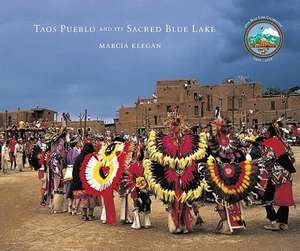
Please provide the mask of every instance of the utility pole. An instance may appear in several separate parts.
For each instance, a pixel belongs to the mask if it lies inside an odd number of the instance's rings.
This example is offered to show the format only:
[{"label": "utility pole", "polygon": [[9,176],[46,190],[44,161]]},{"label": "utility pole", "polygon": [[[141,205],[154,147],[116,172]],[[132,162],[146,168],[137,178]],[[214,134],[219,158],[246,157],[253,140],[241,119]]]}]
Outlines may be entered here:
[{"label": "utility pole", "polygon": [[184,97],[185,105],[184,103],[185,117],[186,121],[189,122],[188,108],[188,104],[186,103],[189,103],[190,100],[189,99],[191,87],[191,81],[187,80],[189,81],[185,81],[184,88],[186,92],[186,95]]},{"label": "utility pole", "polygon": [[82,122],[83,116],[81,112],[80,112],[79,116],[80,126],[80,135],[83,136],[82,131],[83,127],[82,129]]},{"label": "utility pole", "polygon": [[233,91],[232,106],[232,117],[233,125],[232,125],[234,129],[235,123],[235,115],[234,117],[235,113],[234,115],[235,111],[235,86],[234,81],[232,81]]},{"label": "utility pole", "polygon": [[285,113],[285,121],[287,118],[287,112],[288,100],[289,96],[288,91],[285,96],[285,107],[284,105]]},{"label": "utility pole", "polygon": [[8,122],[8,110],[5,110],[5,139],[7,139],[7,135],[8,136],[7,134]]},{"label": "utility pole", "polygon": [[17,125],[18,127],[19,119],[19,115],[20,107],[18,107],[17,112]]},{"label": "utility pole", "polygon": [[149,128],[149,118],[148,109],[149,108],[145,107],[144,112],[144,125],[146,134],[148,134]]},{"label": "utility pole", "polygon": [[86,137],[86,133],[87,119],[87,109],[85,109],[84,120],[84,139]]},{"label": "utility pole", "polygon": [[229,79],[226,81],[230,84],[232,84],[232,126],[234,129],[235,116],[234,118],[235,103],[235,84],[233,79]]}]

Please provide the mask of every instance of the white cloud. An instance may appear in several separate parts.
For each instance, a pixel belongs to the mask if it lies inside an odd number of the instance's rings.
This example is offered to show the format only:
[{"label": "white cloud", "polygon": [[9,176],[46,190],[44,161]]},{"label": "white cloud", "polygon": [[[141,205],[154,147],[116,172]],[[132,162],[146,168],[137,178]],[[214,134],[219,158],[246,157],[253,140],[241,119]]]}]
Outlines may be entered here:
[{"label": "white cloud", "polygon": [[262,33],[262,34],[266,35],[270,35],[279,37],[279,32],[278,34],[277,30],[275,30],[269,27],[269,28],[264,29]]}]

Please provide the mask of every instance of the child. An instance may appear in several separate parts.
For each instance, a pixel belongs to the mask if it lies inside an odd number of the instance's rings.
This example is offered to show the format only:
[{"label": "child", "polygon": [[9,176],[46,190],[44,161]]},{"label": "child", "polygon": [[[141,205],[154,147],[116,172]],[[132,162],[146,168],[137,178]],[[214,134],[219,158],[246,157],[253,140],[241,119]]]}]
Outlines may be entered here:
[{"label": "child", "polygon": [[133,211],[134,217],[134,221],[131,227],[134,229],[139,229],[142,227],[141,222],[141,216],[144,216],[143,224],[145,228],[147,228],[151,227],[150,215],[151,209],[151,201],[150,197],[151,193],[148,187],[148,185],[144,177],[138,177],[136,180],[136,186],[135,184],[136,193],[136,197],[134,203],[134,207],[135,207]]}]

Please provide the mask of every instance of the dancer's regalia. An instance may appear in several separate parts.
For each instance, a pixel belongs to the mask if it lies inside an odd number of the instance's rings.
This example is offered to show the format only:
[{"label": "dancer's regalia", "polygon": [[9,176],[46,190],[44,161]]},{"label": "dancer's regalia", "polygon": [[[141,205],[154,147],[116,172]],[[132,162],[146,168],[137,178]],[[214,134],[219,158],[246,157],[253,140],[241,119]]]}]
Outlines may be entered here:
[{"label": "dancer's regalia", "polygon": [[104,206],[101,218],[105,223],[110,224],[116,224],[116,214],[114,202],[113,197],[113,192],[117,187],[124,171],[127,163],[130,151],[130,143],[126,141],[125,143],[119,141],[115,141],[108,145],[103,145],[100,150],[99,154],[90,154],[86,156],[84,161],[81,167],[80,176],[84,187],[87,193],[96,196],[102,196],[104,202]]},{"label": "dancer's regalia", "polygon": [[133,201],[134,206],[133,213],[133,224],[130,226],[134,229],[139,229],[143,227],[148,228],[151,226],[150,216],[151,208],[151,202],[150,195],[152,194],[149,188],[144,176],[144,172],[142,163],[144,158],[144,148],[142,144],[138,143],[135,150],[133,154],[132,160],[128,168],[128,173],[130,178],[129,183],[130,194]]},{"label": "dancer's regalia", "polygon": [[131,227],[134,229],[139,229],[143,226],[144,228],[148,228],[151,227],[150,215],[151,209],[151,198],[150,200],[151,192],[149,188],[148,189],[148,184],[144,177],[139,177],[136,179],[135,186],[135,191],[136,197],[134,200],[133,222],[133,223]]},{"label": "dancer's regalia", "polygon": [[[45,194],[45,195],[42,199],[41,204],[47,204],[50,206],[51,212],[63,212],[63,192],[62,171],[64,167],[65,150],[64,146],[66,142],[66,128],[62,128],[59,132],[51,130],[48,130],[46,134],[43,136],[42,141],[44,143],[38,143],[32,150],[29,157],[29,161],[32,166],[38,171],[38,175],[42,182],[42,188]],[[57,206],[57,199],[59,196],[59,206]],[[56,210],[57,207],[60,210]]]},{"label": "dancer's regalia", "polygon": [[175,111],[169,114],[169,125],[172,130],[169,134],[157,133],[153,131],[150,132],[146,147],[148,158],[144,160],[144,173],[150,187],[156,196],[160,199],[167,205],[168,214],[168,225],[170,233],[185,233],[193,230],[193,227],[196,221],[196,217],[192,208],[192,203],[201,196],[206,185],[197,169],[198,162],[205,157],[207,145],[206,142],[206,137],[204,134],[198,135],[194,135],[186,131],[182,120]]},{"label": "dancer's regalia", "polygon": [[65,167],[65,156],[66,130],[64,130],[56,135],[51,139],[49,155],[49,159],[47,160],[49,168],[49,185],[47,189],[48,191],[48,199],[51,198],[51,212],[56,213],[65,211],[64,204],[64,200],[63,177],[63,170]]},{"label": "dancer's regalia", "polygon": [[267,178],[268,172],[265,167],[265,162],[261,159],[254,162],[245,159],[245,151],[243,151],[243,146],[236,136],[231,133],[221,118],[217,118],[212,124],[213,131],[212,129],[209,141],[209,149],[210,155],[207,161],[207,167],[202,167],[201,169],[205,174],[205,178],[215,198],[217,205],[216,209],[221,217],[215,232],[230,234],[236,229],[245,228],[245,223],[243,215],[241,201],[246,199],[250,199],[249,196],[255,192],[263,191],[265,182]]},{"label": "dancer's regalia", "polygon": [[76,213],[76,208],[74,202],[73,191],[74,189],[72,184],[73,176],[72,177],[74,163],[75,163],[76,158],[80,155],[81,149],[77,146],[79,142],[79,137],[75,138],[73,138],[69,143],[69,148],[66,153],[66,158],[65,162],[67,166],[67,167],[64,174],[64,182],[65,198],[67,199],[68,203],[68,212],[73,215],[77,214]]},{"label": "dancer's regalia", "polygon": [[49,184],[49,174],[48,176],[49,171],[47,165],[47,157],[49,153],[47,153],[47,146],[43,143],[41,147],[39,145],[35,145],[32,150],[29,157],[29,161],[32,166],[34,170],[38,172],[38,177],[41,182],[41,199],[40,204],[44,206],[50,201],[47,201],[47,188]]},{"label": "dancer's regalia", "polygon": [[[270,230],[287,230],[288,228],[289,206],[295,205],[294,201],[292,189],[292,179],[291,174],[296,172],[296,171],[293,165],[294,160],[292,154],[291,150],[287,144],[283,140],[278,132],[278,129],[275,124],[270,126],[268,130],[268,138],[263,141],[262,145],[266,147],[270,147],[274,153],[275,157],[275,161],[271,167],[270,171],[269,180],[268,179],[266,190],[263,197],[263,202],[264,200],[267,215],[267,219],[270,219],[270,224],[265,226],[265,229]],[[273,204],[279,207],[277,213],[273,207]]]},{"label": "dancer's regalia", "polygon": [[92,143],[88,142],[83,146],[83,147],[80,154],[78,156],[75,160],[72,171],[72,182],[73,194],[75,202],[75,210],[77,211],[78,208],[80,208],[82,212],[82,220],[87,221],[93,220],[94,209],[96,205],[95,199],[93,195],[88,194],[85,188],[84,188],[82,180],[80,176],[81,167],[85,159],[89,154],[93,154],[95,151],[95,149]]},{"label": "dancer's regalia", "polygon": [[129,208],[128,201],[128,196],[130,192],[130,186],[129,188],[130,182],[129,184],[130,174],[128,173],[127,166],[126,164],[123,172],[121,176],[119,184],[116,190],[117,190],[119,195],[120,201],[120,222],[123,224],[128,224],[132,223],[131,219],[129,217],[129,211],[128,206]]}]

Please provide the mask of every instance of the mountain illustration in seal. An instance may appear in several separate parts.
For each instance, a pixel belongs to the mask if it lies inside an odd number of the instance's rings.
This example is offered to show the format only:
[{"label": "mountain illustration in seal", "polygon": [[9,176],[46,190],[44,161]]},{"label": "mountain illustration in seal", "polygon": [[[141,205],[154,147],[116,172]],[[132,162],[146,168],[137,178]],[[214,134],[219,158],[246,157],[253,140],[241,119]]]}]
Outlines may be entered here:
[{"label": "mountain illustration in seal", "polygon": [[280,43],[280,36],[277,30],[273,29],[270,27],[263,30],[263,31],[252,36],[250,36],[248,37],[248,41],[251,47],[254,48],[276,48]]}]

